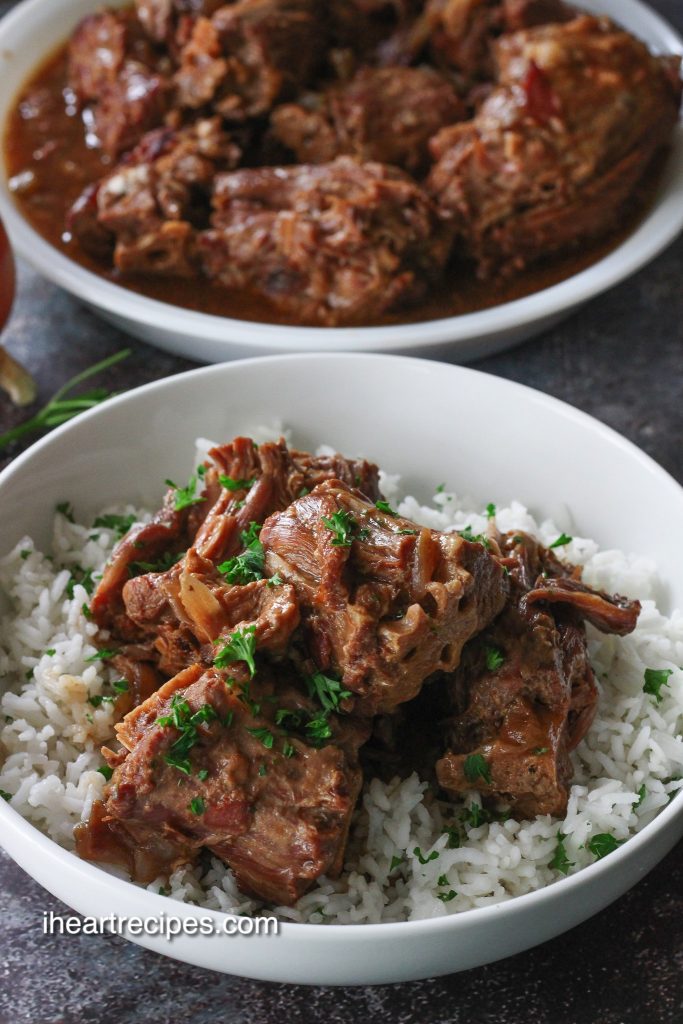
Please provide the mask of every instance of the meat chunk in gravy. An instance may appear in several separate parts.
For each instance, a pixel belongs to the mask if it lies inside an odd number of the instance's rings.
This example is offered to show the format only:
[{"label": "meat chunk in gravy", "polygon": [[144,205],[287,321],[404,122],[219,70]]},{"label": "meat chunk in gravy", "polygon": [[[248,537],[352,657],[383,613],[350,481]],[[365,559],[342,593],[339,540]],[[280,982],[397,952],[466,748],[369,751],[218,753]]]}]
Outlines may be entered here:
[{"label": "meat chunk in gravy", "polygon": [[504,604],[506,589],[502,567],[481,545],[421,527],[367,502],[362,494],[332,479],[267,520],[261,532],[267,568],[295,586],[307,635],[308,650],[320,669],[338,675],[344,687],[356,694],[355,709],[364,714],[388,712],[417,695],[425,679],[437,670],[451,670],[458,664],[463,645],[492,620]]},{"label": "meat chunk in gravy", "polygon": [[415,175],[424,170],[428,161],[428,142],[440,129],[464,118],[465,108],[448,79],[431,68],[374,68],[364,67],[347,84],[333,86],[324,94],[312,94],[299,103],[281,105],[272,112],[271,125],[275,137],[294,153],[299,163],[326,163],[345,153],[363,161],[375,161],[398,166]]},{"label": "meat chunk in gravy", "polygon": [[92,135],[110,157],[117,157],[134,146],[145,132],[161,124],[169,106],[171,96],[170,61],[153,49],[131,12],[105,11],[87,16],[78,26],[69,42],[69,84],[80,104],[86,108],[86,122]]},{"label": "meat chunk in gravy", "polygon": [[228,121],[240,121],[267,113],[279,97],[286,97],[307,83],[320,60],[323,25],[319,5],[312,0],[239,0],[218,9],[211,18],[200,17],[193,26],[192,34],[180,55],[180,66],[174,77],[180,107],[198,109],[208,105]]},{"label": "meat chunk in gravy", "polygon": [[239,687],[226,673],[194,666],[170,681],[125,719],[116,730],[125,750],[109,759],[115,770],[103,804],[78,836],[78,852],[86,858],[122,864],[142,882],[192,860],[205,847],[232,867],[241,890],[276,904],[293,904],[322,873],[334,877],[341,871],[348,829],[362,781],[356,753],[369,732],[365,724],[337,714],[328,718],[330,735],[324,745],[316,745],[305,726],[322,711],[298,682],[261,670],[247,686]]},{"label": "meat chunk in gravy", "polygon": [[191,277],[197,272],[196,231],[208,223],[211,190],[215,173],[237,166],[241,150],[221,125],[218,117],[198,121],[184,129],[159,128],[145,135],[136,147],[95,189],[89,186],[71,209],[67,223],[70,231],[83,247],[96,256],[107,250],[113,254],[114,265],[122,272]]},{"label": "meat chunk in gravy", "polygon": [[247,289],[262,295],[283,312],[294,315],[303,323],[348,324],[379,316],[422,293],[444,264],[449,250],[449,237],[425,191],[399,170],[375,163],[360,164],[345,156],[328,164],[243,170],[217,177],[211,229],[200,234],[199,244],[204,272],[213,281],[232,289]]},{"label": "meat chunk in gravy", "polygon": [[448,750],[436,765],[437,780],[446,792],[454,796],[478,788],[485,797],[504,800],[518,817],[565,813],[572,770],[569,754],[586,734],[596,712],[597,692],[587,650],[583,617],[603,631],[622,635],[635,629],[640,604],[590,590],[550,553],[524,534],[511,534],[501,539],[503,563],[508,570],[512,590],[504,611],[488,629],[466,646],[461,664],[445,687],[451,703],[451,716],[443,723]]},{"label": "meat chunk in gravy", "polygon": [[678,117],[681,87],[677,71],[673,76],[671,60],[652,56],[643,44],[608,21],[585,16],[562,24],[548,25],[502,36],[495,47],[500,83],[487,98],[472,121],[444,129],[431,143],[436,163],[428,182],[429,190],[452,221],[482,277],[521,270],[541,255],[569,249],[614,228],[626,202],[658,149],[665,144]]}]

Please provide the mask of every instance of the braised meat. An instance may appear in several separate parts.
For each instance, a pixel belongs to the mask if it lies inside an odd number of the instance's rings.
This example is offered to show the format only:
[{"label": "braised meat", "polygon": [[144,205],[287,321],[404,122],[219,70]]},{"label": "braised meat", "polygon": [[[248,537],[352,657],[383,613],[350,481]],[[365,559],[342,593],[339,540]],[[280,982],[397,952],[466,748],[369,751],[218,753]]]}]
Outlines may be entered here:
[{"label": "braised meat", "polygon": [[596,711],[597,691],[587,651],[583,617],[603,631],[623,635],[634,630],[641,605],[590,590],[546,549],[524,534],[510,534],[500,539],[503,565],[508,569],[511,591],[505,609],[495,622],[465,648],[461,664],[445,686],[451,701],[451,715],[444,724],[448,750],[436,765],[437,778],[443,789],[454,796],[478,788],[487,798],[503,799],[518,817],[565,813],[572,768],[569,755],[587,732]]},{"label": "braised meat", "polygon": [[186,42],[195,20],[200,16],[209,17],[223,4],[223,0],[135,0],[136,15],[141,25],[150,39],[157,43],[165,43],[172,47],[177,46],[179,42]]},{"label": "braised meat", "polygon": [[270,120],[274,136],[294,153],[299,163],[325,163],[344,153],[363,161],[375,161],[399,166],[416,174],[427,167],[429,139],[442,128],[465,117],[465,108],[447,79],[431,68],[374,68],[364,67],[348,83],[334,86],[321,95],[313,94],[298,103],[276,107]]},{"label": "braised meat", "polygon": [[71,209],[67,222],[69,230],[89,252],[98,255],[108,248],[113,254],[114,265],[122,272],[191,277],[197,272],[196,231],[208,223],[211,190],[216,172],[237,166],[241,151],[221,125],[218,117],[198,121],[184,129],[159,128],[145,135],[135,149],[94,188],[89,186]]},{"label": "braised meat", "polygon": [[180,66],[175,76],[178,101],[182,108],[200,109],[208,105],[228,121],[239,121],[267,113],[278,98],[286,96],[307,83],[320,59],[322,23],[316,0],[238,0],[232,4],[220,7],[210,18],[200,17],[194,24],[191,36],[181,53]]},{"label": "braised meat", "polygon": [[261,534],[268,571],[293,584],[300,604],[308,651],[318,667],[339,677],[345,688],[357,695],[353,707],[362,714],[387,712],[416,695],[427,677],[437,670],[451,670],[458,664],[463,645],[490,622],[503,606],[506,590],[502,568],[480,543],[471,543],[454,534],[442,534],[418,526],[383,509],[386,504],[372,505],[357,491],[331,479],[265,521]]},{"label": "braised meat", "polygon": [[605,19],[579,17],[571,21],[504,35],[495,46],[500,81],[471,122],[444,129],[431,143],[436,163],[427,185],[443,210],[452,216],[454,227],[483,276],[514,272],[550,252],[564,250],[601,235],[613,227],[656,151],[667,142],[678,115],[680,84],[669,59],[653,57],[643,44]]},{"label": "braised meat", "polygon": [[69,85],[80,104],[85,107],[85,120],[89,130],[107,155],[115,157],[132,148],[145,132],[162,123],[170,101],[170,61],[153,50],[131,12],[104,12],[88,15],[77,27],[69,42]]},{"label": "braised meat", "polygon": [[[369,729],[365,724],[337,714],[324,716],[321,707],[295,680],[260,671],[242,688],[224,672],[193,666],[170,681],[122,722],[117,730],[124,752],[108,755],[114,772],[105,800],[88,826],[81,828],[78,843],[80,855],[121,864],[143,882],[193,859],[202,847],[229,863],[242,890],[274,903],[293,904],[322,873],[335,877],[341,870],[350,820],[362,781],[356,754]],[[319,740],[321,721],[329,734]]]},{"label": "braised meat", "polygon": [[401,171],[375,163],[360,164],[345,156],[327,164],[239,171],[216,178],[211,229],[200,234],[199,244],[204,272],[211,279],[227,288],[252,290],[268,299],[276,308],[295,315],[303,323],[344,324],[372,318],[419,295],[442,268],[449,250],[449,238],[425,192]]},{"label": "braised meat", "polygon": [[250,438],[237,438],[232,443],[212,449],[200,482],[195,475],[190,502],[178,510],[178,488],[168,490],[163,507],[148,524],[136,524],[116,547],[91,602],[91,613],[96,623],[136,656],[157,666],[168,677],[195,662],[212,663],[212,642],[237,628],[254,626],[260,646],[281,654],[299,621],[299,610],[291,585],[268,586],[257,526],[275,511],[285,509],[298,495],[315,487],[324,480],[341,476],[350,485],[356,485],[373,500],[379,496],[377,467],[361,459],[346,459],[339,455],[314,456],[288,447],[284,442],[255,446]]}]

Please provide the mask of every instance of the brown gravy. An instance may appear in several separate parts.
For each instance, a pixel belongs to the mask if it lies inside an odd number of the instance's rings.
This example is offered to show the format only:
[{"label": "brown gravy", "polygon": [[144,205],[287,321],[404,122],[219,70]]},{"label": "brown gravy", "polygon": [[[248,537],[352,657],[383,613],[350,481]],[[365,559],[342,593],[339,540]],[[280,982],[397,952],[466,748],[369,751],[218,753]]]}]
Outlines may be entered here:
[{"label": "brown gravy", "polygon": [[[7,122],[4,144],[6,165],[19,209],[34,228],[57,249],[82,266],[108,280],[156,300],[209,314],[267,323],[301,325],[299,321],[273,310],[262,297],[229,290],[204,281],[122,274],[89,256],[64,230],[65,213],[85,186],[107,172],[109,162],[98,149],[87,145],[81,116],[65,95],[67,48],[63,46],[43,62],[25,85]],[[555,284],[592,265],[616,247],[635,228],[656,187],[659,173],[646,174],[647,183],[633,201],[617,232],[570,255],[544,260],[542,266],[528,270],[512,280],[480,282],[469,267],[452,264],[443,280],[427,299],[405,310],[386,315],[372,323],[385,325],[416,322],[475,312],[526,296]]]}]

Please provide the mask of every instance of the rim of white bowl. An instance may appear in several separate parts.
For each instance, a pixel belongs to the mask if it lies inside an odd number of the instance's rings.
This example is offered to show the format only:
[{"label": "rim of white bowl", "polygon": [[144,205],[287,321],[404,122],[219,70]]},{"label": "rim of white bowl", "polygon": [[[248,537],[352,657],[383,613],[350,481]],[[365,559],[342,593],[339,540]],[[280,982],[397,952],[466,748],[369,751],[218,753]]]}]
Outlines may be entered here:
[{"label": "rim of white bowl", "polygon": [[[247,321],[189,310],[141,295],[89,271],[53,247],[25,220],[8,189],[6,169],[0,182],[0,212],[16,252],[45,277],[81,300],[116,317],[124,317],[146,327],[194,336],[219,344],[229,334],[228,346],[239,344],[250,346],[254,351],[315,352],[322,346],[328,350],[361,351],[371,346],[375,352],[413,350],[450,341],[456,353],[458,344],[476,344],[476,339],[516,329],[561,315],[626,279],[663,251],[683,229],[683,126],[679,123],[653,206],[630,235],[612,251],[587,268],[561,282],[531,295],[478,312],[405,324],[362,327],[303,327]],[[667,52],[683,55],[683,38],[667,21],[639,0],[620,0],[626,24],[631,18],[646,22]],[[24,0],[0,21],[0,51],[14,31],[44,15],[44,0]]]},{"label": "rim of white bowl", "polygon": [[[683,499],[683,487],[653,459],[632,442],[604,423],[563,401],[531,387],[471,368],[412,357],[374,353],[329,352],[311,354],[300,353],[249,358],[201,367],[145,384],[110,399],[50,432],[14,459],[0,474],[0,489],[16,470],[32,459],[35,453],[49,447],[53,440],[67,434],[75,425],[102,415],[112,408],[182,384],[185,380],[206,375],[239,373],[244,366],[254,366],[265,372],[283,363],[321,361],[367,362],[412,364],[421,371],[486,379],[487,386],[517,392],[526,400],[578,424],[588,426],[606,441],[620,448],[639,463],[641,468],[663,480]],[[339,941],[340,936],[368,935],[370,929],[385,933],[400,928],[402,934],[408,929],[417,936],[422,931],[460,929],[476,916],[477,921],[505,916],[578,888],[587,880],[597,878],[623,861],[633,858],[654,834],[665,829],[673,818],[683,817],[683,789],[647,825],[611,854],[569,876],[555,881],[533,891],[490,906],[475,908],[437,918],[424,918],[413,921],[323,925],[304,922],[281,921],[282,934],[307,932],[311,930],[324,941]],[[79,870],[115,897],[121,886],[134,886],[144,899],[161,900],[161,896],[79,858],[52,840],[7,803],[0,801],[0,822],[5,814],[13,816],[6,820],[30,842],[45,850],[47,855],[74,868],[74,860]],[[194,916],[199,912],[219,918],[242,916],[178,902],[174,910],[187,916]]]}]

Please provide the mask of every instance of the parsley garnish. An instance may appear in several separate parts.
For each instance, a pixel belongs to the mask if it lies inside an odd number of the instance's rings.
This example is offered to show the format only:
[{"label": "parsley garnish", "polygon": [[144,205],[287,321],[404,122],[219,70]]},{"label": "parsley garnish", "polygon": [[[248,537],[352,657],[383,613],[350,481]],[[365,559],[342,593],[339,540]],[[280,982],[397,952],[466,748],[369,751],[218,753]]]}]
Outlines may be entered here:
[{"label": "parsley garnish", "polygon": [[470,525],[467,525],[464,529],[456,531],[460,537],[469,542],[482,544],[486,548],[490,548],[490,541],[482,534],[474,534]]},{"label": "parsley garnish", "polygon": [[63,502],[56,505],[56,511],[59,513],[71,523],[75,522],[74,512],[70,502]]},{"label": "parsley garnish", "polygon": [[618,840],[612,835],[608,833],[602,833],[594,836],[587,842],[587,847],[595,856],[598,860],[603,858],[617,849],[626,840]]},{"label": "parsley garnish", "polygon": [[95,654],[85,659],[86,663],[109,660],[119,654],[119,649],[109,649],[105,648],[100,650]]},{"label": "parsley garnish", "polygon": [[669,677],[673,674],[673,670],[669,669],[656,670],[647,668],[644,674],[644,684],[643,688],[644,692],[654,696],[657,704],[661,704],[664,699],[661,690],[663,686],[668,685]]},{"label": "parsley garnish", "polygon": [[375,507],[380,511],[388,515],[393,516],[397,516],[398,514],[390,505],[387,501],[381,500],[375,501]]},{"label": "parsley garnish", "polygon": [[533,749],[532,753],[537,756],[543,755],[549,752],[549,747],[537,747]]},{"label": "parsley garnish", "polygon": [[209,775],[209,771],[206,769],[202,769],[197,772],[197,776],[200,781],[206,781]]},{"label": "parsley garnish", "polygon": [[490,785],[492,780],[490,768],[484,756],[480,754],[474,754],[466,757],[463,770],[468,781],[474,783],[480,778]]},{"label": "parsley garnish", "polygon": [[638,798],[632,805],[633,809],[638,808],[643,802],[647,795],[647,790],[645,784],[642,784],[638,791]]},{"label": "parsley garnish", "polygon": [[294,756],[296,751],[293,745],[288,741],[283,742],[282,752],[283,756],[288,759]]},{"label": "parsley garnish", "polygon": [[74,596],[74,591],[76,584],[81,584],[88,595],[92,595],[94,588],[94,582],[92,574],[93,569],[85,569],[78,565],[73,567],[71,575],[66,587],[67,596],[72,600]]},{"label": "parsley garnish", "polygon": [[47,656],[51,657],[55,655],[56,654],[56,650],[57,649],[51,648],[45,650],[44,654]]},{"label": "parsley garnish", "polygon": [[31,555],[32,551],[31,549],[22,549],[20,552],[20,558],[25,561],[30,555]]},{"label": "parsley garnish", "polygon": [[267,580],[267,586],[270,588],[283,585],[284,581],[278,572],[274,574],[274,575]]},{"label": "parsley garnish", "polygon": [[389,873],[392,873],[399,865],[403,863],[405,858],[404,855],[393,855],[392,859],[390,864]]},{"label": "parsley garnish", "polygon": [[197,475],[195,474],[190,477],[187,487],[182,488],[169,479],[165,481],[166,485],[175,491],[174,502],[174,507],[177,512],[191,506],[206,501],[205,497],[196,494],[198,479]]},{"label": "parsley garnish", "polygon": [[130,529],[136,521],[135,515],[131,514],[123,516],[115,514],[105,514],[96,518],[93,524],[93,528],[103,528],[113,531],[119,539],[124,536]]},{"label": "parsley garnish", "polygon": [[440,483],[440,484],[436,486],[435,491],[436,494],[440,494],[444,492],[445,490],[446,484],[444,483]]},{"label": "parsley garnish", "polygon": [[268,728],[250,728],[246,730],[264,745],[263,746],[267,749],[272,749],[274,744],[274,735]]},{"label": "parsley garnish", "polygon": [[313,745],[321,745],[332,736],[332,731],[328,721],[326,712],[320,712],[319,714],[309,719],[305,727],[306,732]]},{"label": "parsley garnish", "polygon": [[438,851],[433,851],[425,857],[422,853],[420,847],[415,847],[413,851],[414,856],[416,856],[418,860],[421,865],[425,865],[430,862],[436,860],[440,855]]},{"label": "parsley garnish", "polygon": [[249,479],[236,479],[220,473],[219,480],[222,486],[231,492],[236,492],[242,490],[247,490],[251,488],[256,480],[256,476]]},{"label": "parsley garnish", "polygon": [[267,768],[265,764],[261,764],[259,767],[258,771],[258,775],[262,777],[266,775],[267,773]]},{"label": "parsley garnish", "polygon": [[317,698],[326,712],[338,711],[341,701],[351,696],[351,691],[342,689],[340,681],[326,675],[320,671],[305,679],[309,695]]},{"label": "parsley garnish", "polygon": [[189,805],[189,809],[192,813],[196,815],[200,815],[204,813],[206,808],[205,802],[202,797],[198,796],[191,800]]},{"label": "parsley garnish", "polygon": [[116,697],[97,694],[88,698],[88,702],[92,707],[96,708],[100,707],[104,703],[115,703]]},{"label": "parsley garnish", "polygon": [[12,796],[13,795],[8,792],[1,789],[0,790],[0,798],[8,802],[11,800]]},{"label": "parsley garnish", "polygon": [[476,803],[473,803],[463,811],[462,816],[463,823],[473,828],[477,828],[484,824],[490,823],[493,819],[492,814],[483,807]]},{"label": "parsley garnish", "polygon": [[461,845],[461,836],[459,828],[451,826],[447,826],[442,830],[444,834],[448,836],[448,847],[452,849],[458,849]]},{"label": "parsley garnish", "polygon": [[85,601],[81,607],[81,612],[86,619],[91,621],[92,617],[92,613],[87,603]]},{"label": "parsley garnish", "polygon": [[105,764],[98,767],[97,771],[104,777],[106,781],[110,781],[113,775],[113,770],[110,766]]},{"label": "parsley garnish", "polygon": [[167,552],[154,562],[138,561],[131,562],[128,567],[129,574],[133,576],[142,574],[153,573],[162,573],[167,571],[177,564],[183,556],[184,552],[175,553]]},{"label": "parsley garnish", "polygon": [[170,715],[158,717],[155,724],[164,727],[171,727],[179,730],[180,736],[172,745],[169,752],[163,757],[166,763],[187,775],[191,774],[191,764],[188,757],[189,752],[199,740],[198,725],[209,723],[217,719],[217,713],[211,705],[206,704],[193,714],[187,701],[179,694],[174,694],[170,706]]},{"label": "parsley garnish", "polygon": [[569,862],[564,842],[565,837],[558,830],[557,837],[557,845],[552,859],[549,863],[549,868],[560,871],[562,874],[567,875],[570,869],[575,863]]},{"label": "parsley garnish", "polygon": [[435,897],[444,903],[447,903],[453,900],[457,896],[457,892],[451,889],[446,893],[437,893]]},{"label": "parsley garnish", "polygon": [[551,544],[549,545],[550,549],[561,547],[565,546],[572,542],[573,537],[569,536],[562,532],[559,537]]},{"label": "parsley garnish", "polygon": [[123,693],[128,691],[129,687],[128,681],[124,679],[120,679],[115,681],[111,684],[113,689],[119,693]]},{"label": "parsley garnish", "polygon": [[502,665],[505,659],[501,650],[494,646],[487,645],[485,648],[485,654],[486,666],[489,671],[497,671]]},{"label": "parsley garnish", "polygon": [[248,529],[241,532],[241,539],[246,550],[241,554],[229,559],[218,566],[218,571],[223,575],[229,583],[242,585],[262,579],[264,574],[265,556],[263,547],[259,539],[260,525],[253,521]]},{"label": "parsley garnish", "polygon": [[489,503],[486,507],[486,515],[489,520],[494,519],[496,515],[497,511],[497,506],[493,503]]},{"label": "parsley garnish", "polygon": [[358,525],[357,521],[351,512],[343,509],[339,509],[329,517],[322,516],[322,521],[326,528],[335,534],[335,538],[332,542],[332,546],[339,546],[350,547],[353,541],[353,532]]},{"label": "parsley garnish", "polygon": [[256,641],[255,626],[251,625],[237,630],[225,640],[220,639],[214,643],[223,643],[223,647],[214,659],[214,665],[220,669],[226,668],[229,664],[239,661],[245,661],[252,679],[256,672],[255,659]]}]

